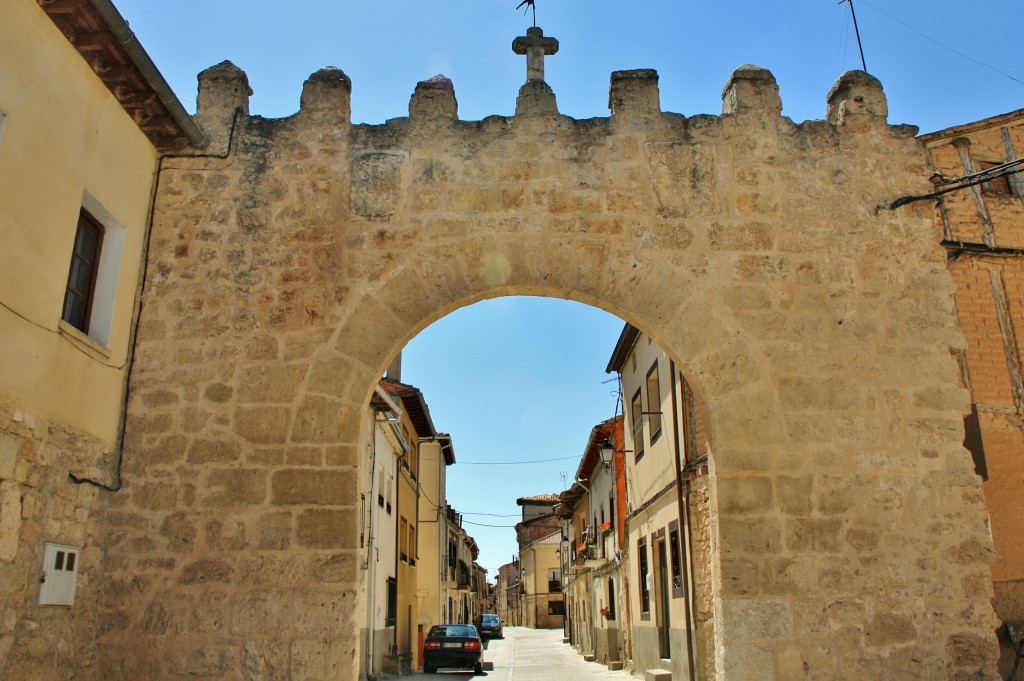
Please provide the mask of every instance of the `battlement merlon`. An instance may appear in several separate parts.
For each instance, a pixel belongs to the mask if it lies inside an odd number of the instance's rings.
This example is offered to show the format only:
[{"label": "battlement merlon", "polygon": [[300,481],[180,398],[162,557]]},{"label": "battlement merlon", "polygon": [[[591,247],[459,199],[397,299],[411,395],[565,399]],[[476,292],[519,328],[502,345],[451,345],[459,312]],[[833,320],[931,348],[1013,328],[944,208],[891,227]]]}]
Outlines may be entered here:
[{"label": "battlement merlon", "polygon": [[864,71],[852,70],[843,73],[829,91],[827,98],[827,119],[830,123],[852,131],[886,124],[888,115],[887,99],[880,81]]},{"label": "battlement merlon", "polygon": [[776,79],[768,69],[756,65],[748,64],[739,67],[732,73],[723,90],[722,95],[723,104],[722,114],[741,115],[755,113],[781,116],[782,104]]},{"label": "battlement merlon", "polygon": [[616,71],[611,74],[611,79],[609,95],[609,109],[614,118],[644,117],[657,115],[661,112],[660,107],[660,97],[658,87],[659,77],[657,71],[650,69],[640,69],[636,70]]},{"label": "battlement merlon", "polygon": [[253,94],[245,72],[230,61],[226,60],[201,72],[198,76],[198,88],[196,122],[211,139],[207,152],[217,153],[217,148],[226,151],[232,126],[236,114],[249,115],[249,97]]},{"label": "battlement merlon", "polygon": [[[246,73],[228,60],[202,71],[198,77],[198,104],[195,121],[211,137],[210,151],[226,150],[236,115],[248,116],[251,91]],[[848,71],[841,76],[828,92],[826,118],[833,126],[854,133],[887,125],[888,105],[881,83],[874,77],[862,71]],[[722,115],[781,117],[782,103],[777,82],[769,69],[745,64],[732,73],[722,92]],[[644,126],[661,114],[658,72],[652,69],[614,71],[610,78],[609,105],[612,120]],[[351,80],[340,68],[326,67],[315,72],[304,82],[299,113],[348,126],[351,122]],[[409,118],[417,125],[445,126],[458,121],[458,106],[452,81],[443,75],[417,83],[409,105]],[[515,116],[559,116],[554,94],[543,80],[528,80],[520,89]],[[898,126],[900,136],[913,135],[912,126]]]},{"label": "battlement merlon", "polygon": [[420,124],[435,124],[440,125],[453,122],[458,120],[458,106],[452,81],[443,75],[438,75],[418,83],[410,100],[409,109],[410,118]]},{"label": "battlement merlon", "polygon": [[315,72],[304,82],[300,102],[300,112],[305,115],[316,115],[326,117],[343,124],[349,124],[351,120],[351,79],[339,68],[331,66],[322,68]]}]

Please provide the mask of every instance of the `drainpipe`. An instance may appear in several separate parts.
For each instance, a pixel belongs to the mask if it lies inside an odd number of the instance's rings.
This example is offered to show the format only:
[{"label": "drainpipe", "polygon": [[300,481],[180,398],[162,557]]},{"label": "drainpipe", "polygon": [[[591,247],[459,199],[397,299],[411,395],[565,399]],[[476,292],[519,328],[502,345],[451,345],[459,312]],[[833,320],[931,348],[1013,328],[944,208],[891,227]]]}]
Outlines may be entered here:
[{"label": "drainpipe", "polygon": [[[677,374],[674,362],[670,359],[671,384],[674,438],[675,473],[678,511],[681,529],[689,536],[689,515],[687,511],[689,499],[689,486],[687,481],[685,495],[683,485],[679,419],[679,411],[677,389]],[[690,554],[688,541],[685,550],[686,555],[681,556],[684,597],[686,602],[685,612],[688,668],[688,674],[690,681],[695,681],[694,626],[690,588]],[[683,537],[678,537],[680,548],[683,548]]]},{"label": "drainpipe", "polygon": [[370,526],[368,532],[369,539],[367,543],[367,569],[369,573],[367,577],[367,678],[373,678],[374,672],[374,641],[377,631],[374,615],[374,596],[377,585],[377,561],[376,554],[377,544],[374,531],[374,520],[377,516],[377,500],[374,494],[374,488],[377,483],[377,416],[374,414],[374,427],[371,436],[372,444],[370,459]]},{"label": "drainpipe", "polygon": [[172,118],[186,136],[191,144],[200,148],[206,147],[210,139],[197,125],[181,104],[179,100],[140,43],[128,24],[110,0],[90,0],[91,5],[114,35],[118,42],[124,49],[135,66],[163,104]]}]

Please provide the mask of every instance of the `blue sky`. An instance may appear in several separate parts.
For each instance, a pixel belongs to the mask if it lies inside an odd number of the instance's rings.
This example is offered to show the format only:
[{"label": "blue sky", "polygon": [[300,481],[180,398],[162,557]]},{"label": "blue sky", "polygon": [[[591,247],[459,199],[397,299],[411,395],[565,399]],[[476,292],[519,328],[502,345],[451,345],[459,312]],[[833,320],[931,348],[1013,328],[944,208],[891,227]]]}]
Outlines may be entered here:
[{"label": "blue sky", "polygon": [[[525,59],[511,52],[511,42],[531,25],[532,17],[514,9],[519,0],[373,1],[277,0],[114,0],[175,92],[194,110],[197,72],[228,58],[247,72],[252,86],[251,114],[280,118],[296,112],[303,80],[321,66],[340,66],[353,81],[353,121],[377,124],[405,114],[416,82],[440,73],[453,79],[463,120],[513,114],[517,90],[525,79]],[[438,429],[453,434],[458,462],[451,470],[450,502],[473,523],[513,525],[516,497],[560,490],[563,470],[571,477],[578,463],[570,459],[531,465],[471,465],[475,462],[526,461],[580,456],[591,427],[614,414],[615,402],[604,369],[623,322],[602,312],[569,302],[511,297],[482,303],[449,315],[420,334],[405,351],[404,378],[423,390]],[[662,109],[687,115],[721,112],[721,89],[734,69],[749,62],[771,69],[778,80],[786,116],[798,121],[824,117],[826,93],[841,73],[860,64],[848,6],[832,0],[736,1],[684,0],[537,0],[537,24],[560,41],[560,52],[546,60],[546,75],[563,113],[580,119],[607,115],[609,74],[616,69],[654,68],[659,72]],[[1020,61],[1019,32],[1024,23],[1024,2],[983,0],[854,0],[869,71],[881,80],[889,98],[891,123],[911,123],[928,132],[1024,107],[1024,62]],[[469,526],[482,548],[480,563],[493,571],[516,552],[512,529]]]}]

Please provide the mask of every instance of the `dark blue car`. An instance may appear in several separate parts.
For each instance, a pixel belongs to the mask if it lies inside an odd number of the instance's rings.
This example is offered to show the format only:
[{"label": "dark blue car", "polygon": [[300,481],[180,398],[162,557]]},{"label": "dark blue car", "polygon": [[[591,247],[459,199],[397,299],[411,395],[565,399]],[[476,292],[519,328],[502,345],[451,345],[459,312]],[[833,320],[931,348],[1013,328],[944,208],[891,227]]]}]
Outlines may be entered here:
[{"label": "dark blue car", "polygon": [[482,614],[476,625],[481,637],[492,638],[503,638],[502,626],[500,618],[495,614]]},{"label": "dark blue car", "polygon": [[482,641],[476,627],[469,625],[458,625],[451,624],[433,626],[428,632],[423,644],[424,664],[424,671],[431,674],[436,673],[439,668],[470,668],[477,674],[481,674],[483,670],[482,654],[483,650]]}]

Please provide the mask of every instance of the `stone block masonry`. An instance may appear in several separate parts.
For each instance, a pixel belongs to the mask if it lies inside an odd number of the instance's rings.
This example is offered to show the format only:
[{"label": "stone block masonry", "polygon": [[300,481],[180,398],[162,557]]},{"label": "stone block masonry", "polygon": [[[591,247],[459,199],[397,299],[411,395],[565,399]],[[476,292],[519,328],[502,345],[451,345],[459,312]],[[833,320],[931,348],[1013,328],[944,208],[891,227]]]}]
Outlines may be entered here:
[{"label": "stone block masonry", "polygon": [[214,142],[203,154],[165,159],[159,183],[126,426],[123,491],[106,498],[102,611],[97,628],[96,680],[355,681],[358,667],[358,455],[372,387],[397,352],[423,328],[455,309],[492,297],[527,294],[559,297],[601,307],[635,324],[668,351],[707,405],[713,456],[701,532],[714,550],[700,570],[709,575],[715,598],[699,607],[715,646],[701,652],[701,665],[723,681],[788,681],[799,676],[888,680],[995,679],[988,529],[979,484],[961,442],[967,401],[951,351],[964,349],[953,308],[953,285],[926,209],[877,210],[897,197],[928,192],[927,156],[912,127],[888,125],[882,85],[866,74],[846,74],[827,97],[826,119],[797,124],[783,117],[776,81],[764,68],[742,66],[725,85],[722,115],[687,117],[660,111],[655,71],[613,73],[608,118],[576,120],[558,114],[552,92],[524,87],[517,116],[459,121],[454,86],[444,78],[417,85],[408,116],[379,126],[350,124],[350,81],[340,70],[324,69],[305,82],[299,113],[276,121],[249,115],[246,75],[226,62],[200,75],[198,121]]}]

